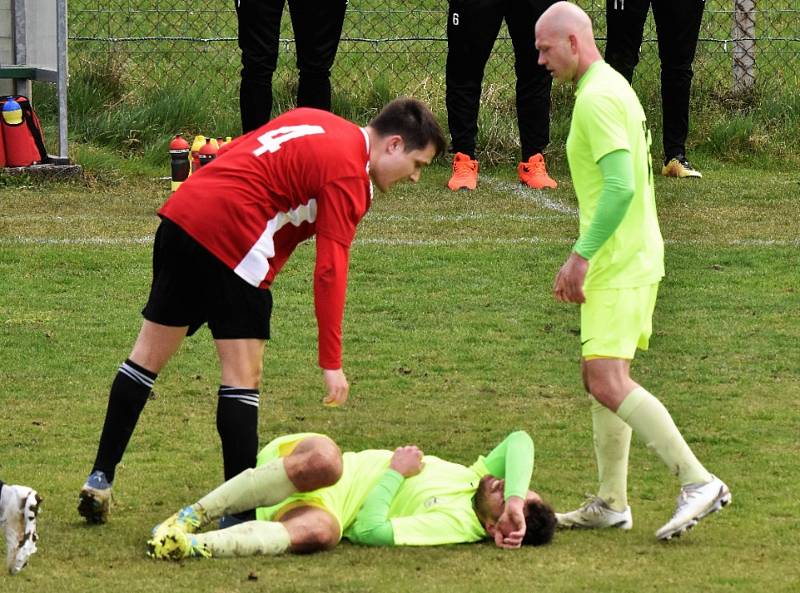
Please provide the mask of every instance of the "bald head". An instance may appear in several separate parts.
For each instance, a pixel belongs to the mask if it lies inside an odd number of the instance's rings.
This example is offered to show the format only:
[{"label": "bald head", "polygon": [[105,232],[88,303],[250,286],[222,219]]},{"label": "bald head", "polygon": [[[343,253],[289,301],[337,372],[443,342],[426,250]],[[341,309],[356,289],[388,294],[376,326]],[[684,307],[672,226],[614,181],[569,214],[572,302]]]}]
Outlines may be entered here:
[{"label": "bald head", "polygon": [[554,4],[547,9],[541,16],[536,24],[537,34],[540,28],[552,31],[557,34],[566,35],[575,34],[588,35],[593,37],[591,20],[585,12],[578,6],[570,2],[562,1]]},{"label": "bald head", "polygon": [[571,2],[562,1],[554,4],[547,9],[538,20],[535,27],[536,46],[540,53],[539,63],[546,66],[553,76],[562,80],[577,81],[591,64],[602,59],[595,43],[590,17],[579,7]]}]

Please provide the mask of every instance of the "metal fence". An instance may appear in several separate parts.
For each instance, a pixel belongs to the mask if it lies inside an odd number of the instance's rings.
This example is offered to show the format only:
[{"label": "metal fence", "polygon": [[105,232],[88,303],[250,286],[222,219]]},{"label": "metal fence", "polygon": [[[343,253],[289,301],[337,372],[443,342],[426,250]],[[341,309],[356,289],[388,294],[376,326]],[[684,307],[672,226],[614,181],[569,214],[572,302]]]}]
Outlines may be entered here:
[{"label": "metal fence", "polygon": [[[238,95],[240,59],[236,36],[236,19],[232,0],[212,3],[166,3],[154,0],[69,0],[70,69],[73,74],[90,63],[110,58],[117,60],[136,88],[170,88],[188,84],[206,84],[211,99],[231,103]],[[332,75],[335,101],[381,104],[381,100],[398,94],[413,95],[440,108],[443,100],[447,7],[446,0],[352,0],[348,7],[342,37]],[[695,63],[694,97],[754,90],[765,93],[800,93],[800,2],[796,0],[707,0]],[[504,26],[486,70],[483,105],[512,105],[514,90],[513,49]],[[285,89],[284,98],[276,98],[276,108],[288,107],[280,101],[291,102],[296,78],[293,35],[287,9],[282,24],[280,58],[274,81],[276,94]],[[633,84],[641,94],[658,93],[659,67],[655,29],[650,15]],[[605,35],[605,1],[577,0],[592,18],[602,52]]]}]

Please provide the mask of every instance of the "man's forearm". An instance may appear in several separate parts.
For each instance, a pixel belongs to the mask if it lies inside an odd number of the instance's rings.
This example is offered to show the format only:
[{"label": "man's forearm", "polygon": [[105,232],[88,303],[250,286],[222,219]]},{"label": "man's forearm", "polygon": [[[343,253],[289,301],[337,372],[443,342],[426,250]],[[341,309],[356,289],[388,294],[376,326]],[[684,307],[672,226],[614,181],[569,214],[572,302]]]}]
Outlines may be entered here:
[{"label": "man's forearm", "polygon": [[369,493],[353,524],[347,532],[348,539],[354,543],[373,546],[389,546],[394,545],[394,533],[388,515],[392,502],[405,478],[398,472],[392,469],[388,469]]},{"label": "man's forearm", "polygon": [[590,225],[586,232],[581,235],[572,250],[589,261],[614,232],[624,218],[635,192],[633,176],[633,170],[630,151],[624,150],[618,150],[604,156],[598,163],[602,171],[603,177],[603,185],[598,204]]}]

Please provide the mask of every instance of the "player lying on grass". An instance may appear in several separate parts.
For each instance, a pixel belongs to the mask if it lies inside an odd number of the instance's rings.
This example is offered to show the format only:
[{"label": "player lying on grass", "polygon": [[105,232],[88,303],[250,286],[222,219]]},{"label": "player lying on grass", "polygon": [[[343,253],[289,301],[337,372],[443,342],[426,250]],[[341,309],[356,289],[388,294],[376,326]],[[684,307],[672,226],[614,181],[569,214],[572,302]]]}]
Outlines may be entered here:
[{"label": "player lying on grass", "polygon": [[[327,436],[311,433],[283,436],[272,441],[260,452],[256,468],[246,470],[156,527],[148,544],[148,555],[155,558],[177,560],[189,557],[228,557],[315,552],[334,548],[343,537],[357,544],[377,546],[414,546],[465,543],[492,538],[498,547],[517,548],[523,544],[540,545],[550,542],[556,525],[553,511],[536,492],[527,489],[533,472],[534,448],[531,437],[524,431],[513,432],[487,455],[468,467],[424,454],[415,446],[400,447],[394,451],[374,450],[341,453],[336,443]],[[220,516],[256,508],[257,519],[220,530],[198,532]]]}]

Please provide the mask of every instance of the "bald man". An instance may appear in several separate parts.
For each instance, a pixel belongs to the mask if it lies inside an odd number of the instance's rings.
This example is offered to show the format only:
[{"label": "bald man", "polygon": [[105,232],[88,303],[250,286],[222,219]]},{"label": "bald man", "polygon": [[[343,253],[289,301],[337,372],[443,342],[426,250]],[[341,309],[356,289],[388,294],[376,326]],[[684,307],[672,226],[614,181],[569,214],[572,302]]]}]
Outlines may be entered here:
[{"label": "bald man", "polygon": [[682,486],[673,517],[655,533],[660,541],[679,536],[731,501],[730,489],[697,460],[662,403],[630,377],[630,366],[637,349],[647,350],[652,328],[652,317],[659,283],[664,274],[663,243],[656,214],[649,132],[641,104],[625,78],[603,61],[595,43],[589,16],[574,4],[559,1],[542,14],[534,29],[540,61],[556,79],[576,84],[574,111],[566,146],[568,160],[580,209],[580,236],[554,281],[554,296],[558,301],[581,304],[582,375],[585,388],[591,394],[594,443],[599,475],[599,491],[575,511],[556,515],[561,527],[631,529],[633,516],[627,499],[627,467],[631,434],[635,431],[679,479]]}]

